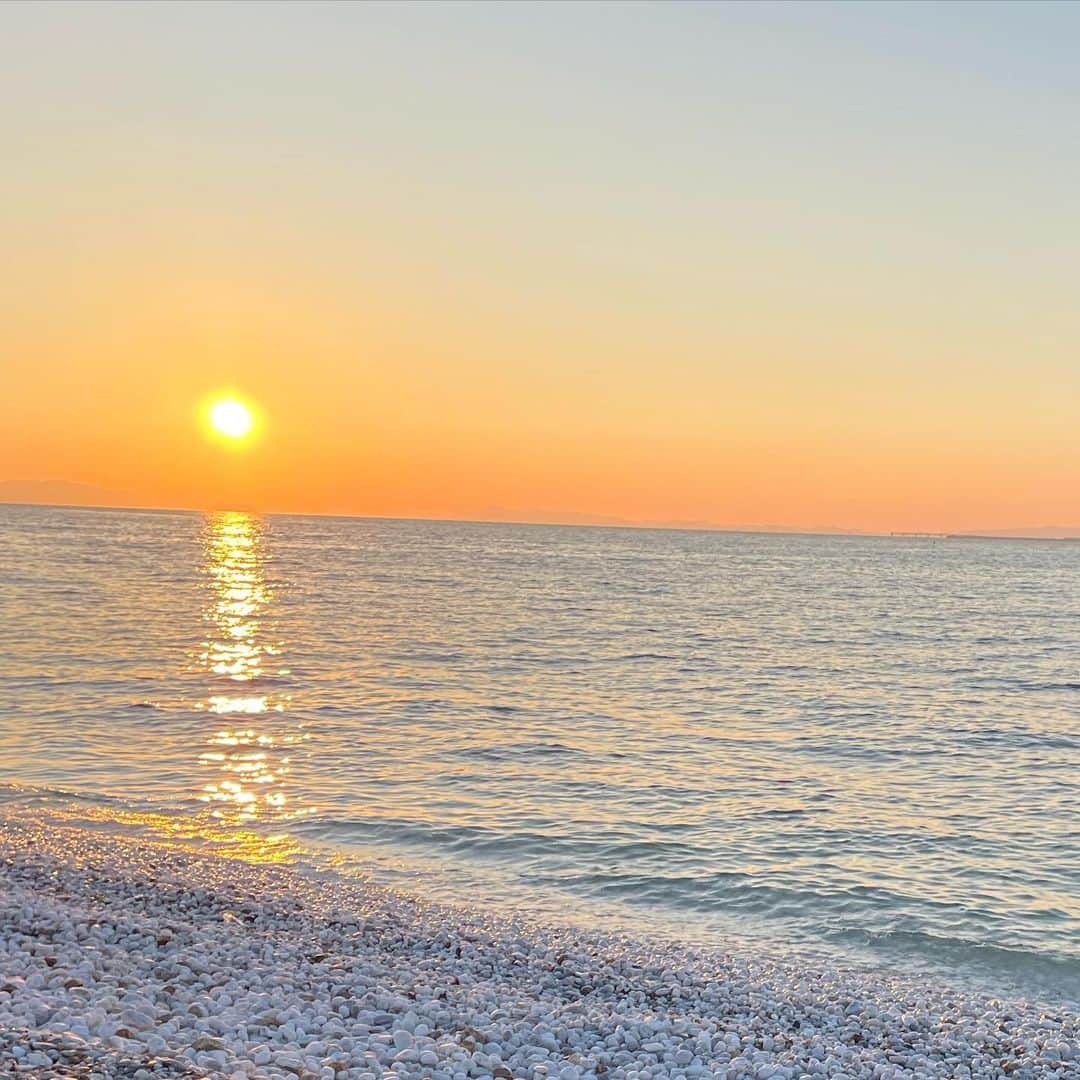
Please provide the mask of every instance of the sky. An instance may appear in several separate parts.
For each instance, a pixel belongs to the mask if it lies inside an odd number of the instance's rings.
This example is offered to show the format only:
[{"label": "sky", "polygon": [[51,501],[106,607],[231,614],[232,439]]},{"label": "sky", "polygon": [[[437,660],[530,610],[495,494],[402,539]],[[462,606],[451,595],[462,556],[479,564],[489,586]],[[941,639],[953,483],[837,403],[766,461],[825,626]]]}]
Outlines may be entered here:
[{"label": "sky", "polygon": [[[928,532],[1080,525],[1080,313],[1075,286],[1080,238],[1079,5],[1023,4],[5,4],[0,11],[0,243],[0,499],[422,517]],[[207,438],[198,408],[223,387],[258,405],[258,433],[242,451]]]}]

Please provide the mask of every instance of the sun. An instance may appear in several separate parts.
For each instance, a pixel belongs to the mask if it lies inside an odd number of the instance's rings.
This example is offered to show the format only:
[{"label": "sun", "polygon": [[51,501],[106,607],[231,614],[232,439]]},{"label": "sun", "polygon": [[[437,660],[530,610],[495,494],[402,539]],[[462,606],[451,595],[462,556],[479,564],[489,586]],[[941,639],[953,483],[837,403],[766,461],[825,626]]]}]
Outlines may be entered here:
[{"label": "sun", "polygon": [[251,435],[255,426],[255,413],[252,407],[239,398],[231,395],[212,397],[207,406],[206,417],[209,429],[214,434],[230,442],[241,442]]}]

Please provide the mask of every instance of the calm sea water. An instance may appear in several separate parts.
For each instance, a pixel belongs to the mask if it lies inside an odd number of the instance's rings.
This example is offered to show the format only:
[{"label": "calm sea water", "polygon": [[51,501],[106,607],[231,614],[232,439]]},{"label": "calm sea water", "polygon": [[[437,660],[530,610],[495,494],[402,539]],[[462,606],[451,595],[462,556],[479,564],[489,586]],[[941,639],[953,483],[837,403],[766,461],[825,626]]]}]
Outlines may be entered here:
[{"label": "calm sea water", "polygon": [[1080,997],[1080,544],[801,536],[0,507],[0,798],[35,805],[41,814],[211,845],[252,858],[289,860],[316,872],[363,873],[434,897],[717,942],[747,939],[881,963],[941,967],[993,984]]}]

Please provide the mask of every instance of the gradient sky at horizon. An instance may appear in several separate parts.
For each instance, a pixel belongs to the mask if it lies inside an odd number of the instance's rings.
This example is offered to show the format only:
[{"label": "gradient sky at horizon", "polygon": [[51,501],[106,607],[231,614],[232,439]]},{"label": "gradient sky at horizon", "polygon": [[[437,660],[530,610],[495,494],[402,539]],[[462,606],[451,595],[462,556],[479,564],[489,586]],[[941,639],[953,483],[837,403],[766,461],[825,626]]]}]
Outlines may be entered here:
[{"label": "gradient sky at horizon", "polygon": [[[283,511],[943,531],[1080,523],[1080,313],[1074,286],[1080,237],[1079,6],[1062,4],[636,4],[614,5],[6,4],[0,12],[0,105],[6,148],[2,190],[0,496],[165,506],[241,506]],[[242,455],[205,439],[194,410],[217,386],[236,386],[265,410],[262,438]]]}]

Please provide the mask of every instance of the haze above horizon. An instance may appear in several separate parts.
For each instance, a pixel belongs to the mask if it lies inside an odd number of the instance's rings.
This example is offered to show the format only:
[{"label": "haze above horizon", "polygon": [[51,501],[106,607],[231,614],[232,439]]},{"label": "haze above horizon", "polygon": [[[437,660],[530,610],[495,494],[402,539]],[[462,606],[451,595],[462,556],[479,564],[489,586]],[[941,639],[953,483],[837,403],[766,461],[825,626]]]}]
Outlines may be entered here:
[{"label": "haze above horizon", "polygon": [[[1045,526],[1080,535],[1079,315],[1073,293],[1080,149],[1072,121],[1080,76],[1073,57],[1080,7],[1053,4],[391,5],[6,4],[0,15],[0,111],[8,137],[3,206],[0,500],[245,508],[368,516],[567,521],[871,532],[1000,532]],[[240,449],[207,437],[199,409],[223,387],[258,409],[257,436]]]}]

